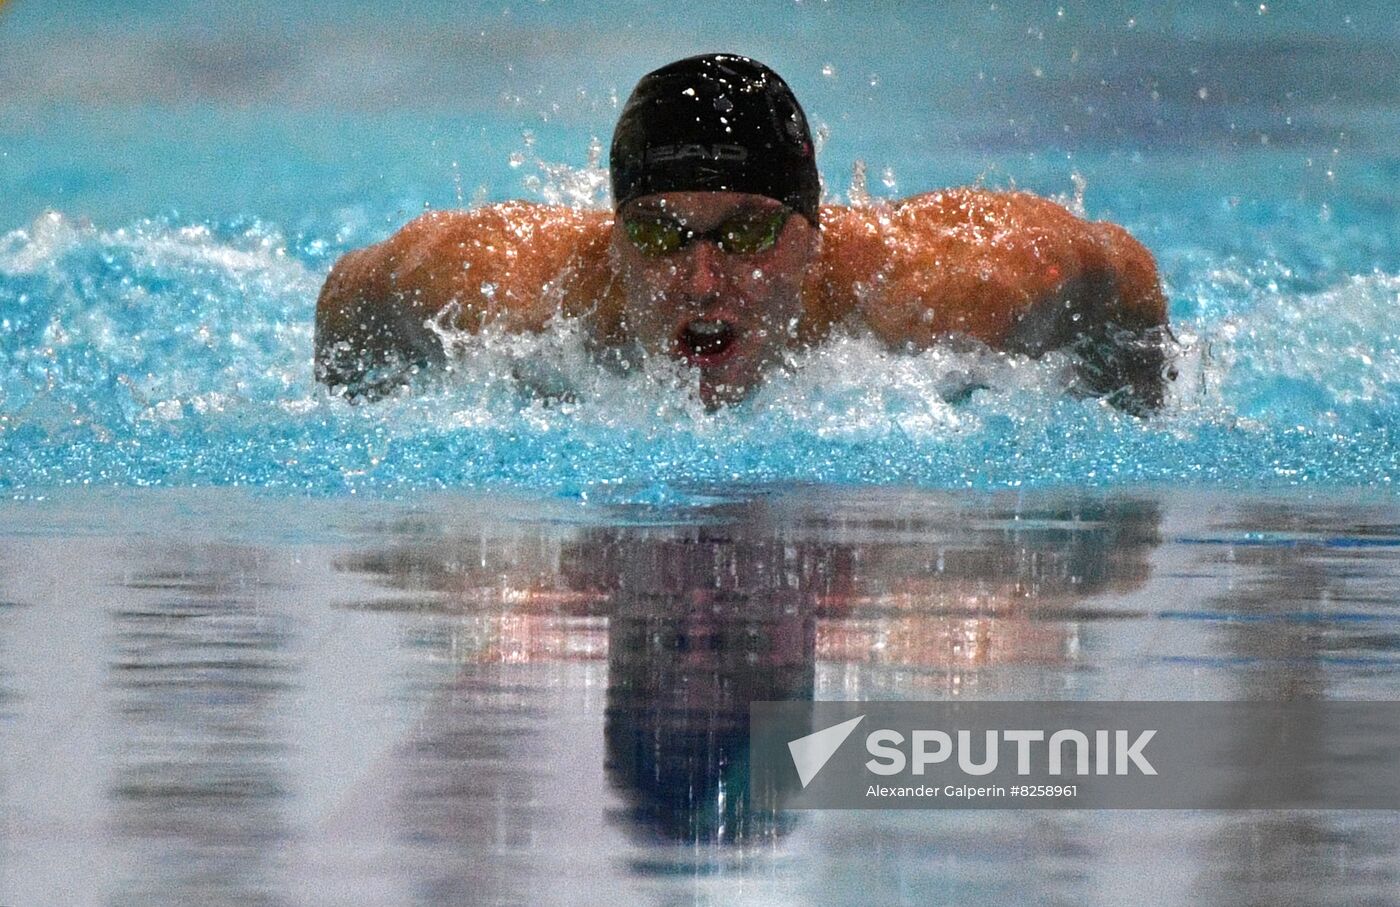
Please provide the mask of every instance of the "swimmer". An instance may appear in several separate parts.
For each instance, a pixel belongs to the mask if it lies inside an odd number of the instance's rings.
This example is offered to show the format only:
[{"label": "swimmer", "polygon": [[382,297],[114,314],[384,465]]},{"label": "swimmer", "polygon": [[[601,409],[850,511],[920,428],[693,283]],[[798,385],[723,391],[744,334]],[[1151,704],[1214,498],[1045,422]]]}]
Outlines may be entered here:
[{"label": "swimmer", "polygon": [[710,409],[743,400],[793,351],[819,343],[839,327],[867,332],[892,349],[918,351],[961,336],[1029,357],[1066,347],[1076,355],[1076,393],[1104,396],[1119,407],[1139,414],[1161,405],[1166,374],[1166,303],[1151,254],[1118,225],[1084,222],[1056,203],[1027,193],[960,188],[860,206],[824,205],[806,116],[785,82],[764,64],[731,54],[708,54],[675,62],[643,77],[623,107],[610,148],[613,212],[520,202],[425,214],[382,243],[348,253],[333,266],[316,306],[315,359],[317,380],[354,398],[381,396],[416,371],[448,361],[434,325],[474,333],[489,324],[513,332],[540,332],[556,316],[579,319],[599,360],[630,368],[650,357],[671,357],[698,371],[700,397]]}]

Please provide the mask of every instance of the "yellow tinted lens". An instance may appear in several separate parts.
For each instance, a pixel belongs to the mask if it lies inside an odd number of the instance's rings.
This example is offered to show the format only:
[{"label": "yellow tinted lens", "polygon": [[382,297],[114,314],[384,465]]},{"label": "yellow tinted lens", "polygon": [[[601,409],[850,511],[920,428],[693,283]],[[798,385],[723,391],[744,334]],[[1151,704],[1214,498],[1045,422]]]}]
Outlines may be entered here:
[{"label": "yellow tinted lens", "polygon": [[683,228],[675,222],[655,219],[636,219],[627,221],[625,225],[629,236],[636,247],[644,254],[654,256],[671,254],[679,250],[684,243]]},{"label": "yellow tinted lens", "polygon": [[780,211],[764,216],[745,216],[726,223],[722,229],[720,245],[725,252],[739,254],[750,254],[765,251],[773,246],[788,216],[788,211]]}]

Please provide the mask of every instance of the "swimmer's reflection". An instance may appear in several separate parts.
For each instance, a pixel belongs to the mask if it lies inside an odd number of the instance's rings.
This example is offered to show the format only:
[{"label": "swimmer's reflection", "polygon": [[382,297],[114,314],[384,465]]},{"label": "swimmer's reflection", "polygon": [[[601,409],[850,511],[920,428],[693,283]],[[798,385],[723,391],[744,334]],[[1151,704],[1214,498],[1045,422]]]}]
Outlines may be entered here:
[{"label": "swimmer's reflection", "polygon": [[[753,700],[809,700],[818,689],[831,698],[1055,695],[1080,657],[1079,637],[1113,609],[1088,606],[1088,599],[1138,588],[1150,573],[1148,556],[1159,542],[1159,508],[1151,501],[1089,499],[1039,505],[927,500],[782,510],[755,500],[704,513],[704,525],[615,526],[525,532],[500,524],[425,534],[422,524],[404,527],[412,542],[363,554],[344,565],[401,591],[424,593],[382,607],[457,614],[462,621],[435,624],[434,650],[461,666],[431,699],[433,712],[409,752],[405,809],[415,838],[473,854],[481,804],[526,799],[541,770],[522,771],[545,730],[538,722],[501,722],[500,703],[508,696],[513,714],[551,697],[539,667],[607,658],[603,751],[607,780],[623,807],[600,803],[618,829],[654,841],[741,843],[782,835],[794,821],[782,808],[788,793],[748,776],[748,709]],[[555,820],[544,807],[491,813],[528,839]],[[499,741],[500,751],[487,762],[475,742]],[[459,802],[445,800],[443,790],[462,791]]]},{"label": "swimmer's reflection", "polygon": [[784,564],[783,546],[702,534],[641,547],[603,544],[602,551],[620,554],[608,638],[608,681],[605,729],[608,776],[626,802],[628,826],[669,840],[718,843],[746,841],[783,833],[792,821],[782,808],[787,791],[770,778],[751,775],[748,758],[750,702],[766,700],[806,700],[812,697],[815,659],[816,598],[812,565]]}]

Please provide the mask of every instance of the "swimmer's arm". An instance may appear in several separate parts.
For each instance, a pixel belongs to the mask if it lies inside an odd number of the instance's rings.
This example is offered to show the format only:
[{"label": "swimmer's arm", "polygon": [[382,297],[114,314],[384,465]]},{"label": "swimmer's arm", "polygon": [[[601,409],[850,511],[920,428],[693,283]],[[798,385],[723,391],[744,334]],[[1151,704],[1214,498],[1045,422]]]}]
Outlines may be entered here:
[{"label": "swimmer's arm", "polygon": [[446,237],[459,231],[451,212],[419,217],[386,241],[345,254],[332,268],[318,299],[315,324],[315,373],[318,381],[349,396],[374,398],[393,390],[420,369],[444,364],[446,358],[439,338],[427,325],[452,302],[454,287],[442,279],[442,267],[431,267]]},{"label": "swimmer's arm", "polygon": [[1166,358],[1161,338],[1165,334],[1166,304],[1151,255],[1125,231],[1113,225],[1086,222],[1054,202],[1027,193],[956,189],[916,196],[895,204],[862,208],[823,209],[822,294],[830,311],[847,311],[893,348],[926,349],[953,335],[970,336],[997,348],[1038,356],[1053,349],[1068,348],[1078,353],[1079,389],[1136,412],[1160,405]]},{"label": "swimmer's arm", "polygon": [[1113,224],[1078,221],[1080,269],[1048,292],[1044,292],[1018,317],[1004,344],[1007,349],[1038,357],[1049,350],[1066,349],[1075,356],[1076,392],[1102,397],[1122,410],[1142,415],[1162,407],[1166,382],[1175,376],[1170,364],[1167,304],[1152,255],[1125,230]]},{"label": "swimmer's arm", "polygon": [[425,308],[395,288],[395,268],[403,253],[404,239],[402,233],[382,243],[350,252],[335,263],[318,297],[315,322],[314,360],[316,380],[351,397],[378,397],[402,383],[415,370],[445,361],[441,344],[426,326]]},{"label": "swimmer's arm", "polygon": [[507,331],[539,331],[557,314],[575,315],[608,296],[607,219],[603,213],[524,203],[505,203],[465,211],[437,212],[419,217],[385,242],[346,254],[333,268],[317,301],[315,355],[317,380],[352,396],[382,396],[424,368],[441,366],[448,361],[440,331],[476,332],[489,322]]}]

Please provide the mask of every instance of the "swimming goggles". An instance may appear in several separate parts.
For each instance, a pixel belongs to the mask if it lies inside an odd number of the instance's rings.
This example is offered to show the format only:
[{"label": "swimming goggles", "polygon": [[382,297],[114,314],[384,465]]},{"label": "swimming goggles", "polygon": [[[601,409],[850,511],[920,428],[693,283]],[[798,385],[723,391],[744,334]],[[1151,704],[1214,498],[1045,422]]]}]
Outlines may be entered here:
[{"label": "swimming goggles", "polygon": [[714,241],[721,251],[729,254],[748,255],[767,251],[775,245],[784,225],[793,212],[785,207],[770,212],[737,214],[709,230],[696,231],[671,218],[649,214],[641,214],[625,219],[624,225],[630,239],[642,254],[651,257],[664,257],[680,251],[697,240]]}]

